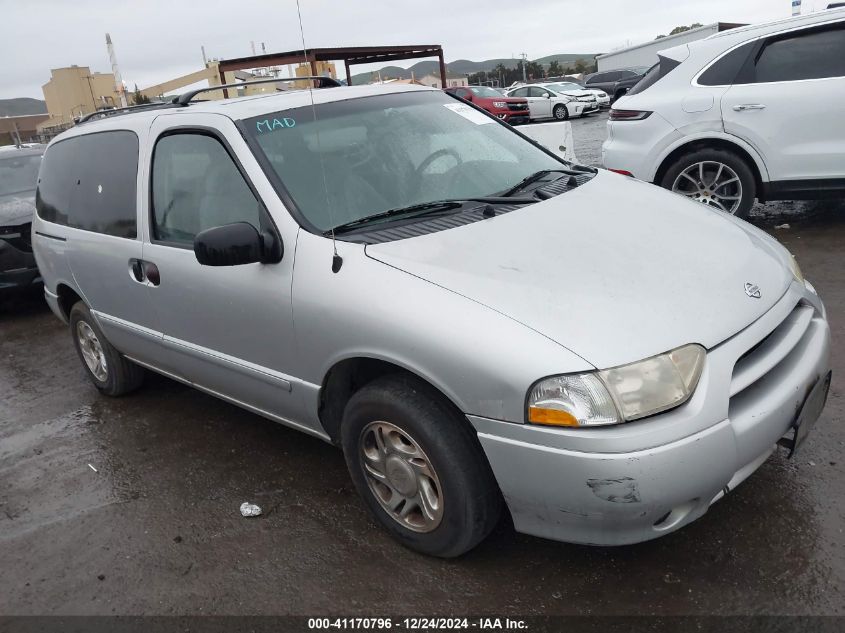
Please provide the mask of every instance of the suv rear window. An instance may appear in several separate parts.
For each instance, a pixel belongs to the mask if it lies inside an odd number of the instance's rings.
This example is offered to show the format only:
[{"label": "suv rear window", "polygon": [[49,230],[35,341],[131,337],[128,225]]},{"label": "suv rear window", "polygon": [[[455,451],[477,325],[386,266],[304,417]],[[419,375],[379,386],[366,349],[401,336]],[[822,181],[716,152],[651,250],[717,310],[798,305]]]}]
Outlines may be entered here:
[{"label": "suv rear window", "polygon": [[644,91],[656,83],[681,64],[679,61],[667,57],[659,56],[659,62],[650,68],[641,80],[637,83],[628,91],[627,95],[634,95]]},{"label": "suv rear window", "polygon": [[39,176],[36,200],[37,214],[45,221],[118,237],[135,238],[137,234],[136,207],[136,192],[138,157],[138,137],[131,131],[108,131],[70,138],[53,144],[45,154]]}]

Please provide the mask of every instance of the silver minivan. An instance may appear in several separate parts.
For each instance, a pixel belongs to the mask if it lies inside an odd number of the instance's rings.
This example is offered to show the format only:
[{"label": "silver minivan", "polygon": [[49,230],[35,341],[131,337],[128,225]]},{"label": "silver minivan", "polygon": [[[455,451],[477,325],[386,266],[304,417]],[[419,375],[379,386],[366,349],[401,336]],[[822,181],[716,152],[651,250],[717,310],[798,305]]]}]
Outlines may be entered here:
[{"label": "silver minivan", "polygon": [[752,473],[781,445],[794,454],[821,412],[830,382],[829,331],[823,303],[786,248],[752,225],[633,179],[566,162],[488,114],[438,90],[408,85],[326,88],[193,104],[190,99],[88,121],[60,135],[47,149],[39,177],[32,241],[50,307],[69,327],[84,369],[99,391],[115,397],[138,388],[149,369],[342,447],[354,484],[376,519],[400,542],[423,553],[458,556],[484,539],[506,508],[519,532],[571,542],[614,545],[650,540],[689,524]]}]

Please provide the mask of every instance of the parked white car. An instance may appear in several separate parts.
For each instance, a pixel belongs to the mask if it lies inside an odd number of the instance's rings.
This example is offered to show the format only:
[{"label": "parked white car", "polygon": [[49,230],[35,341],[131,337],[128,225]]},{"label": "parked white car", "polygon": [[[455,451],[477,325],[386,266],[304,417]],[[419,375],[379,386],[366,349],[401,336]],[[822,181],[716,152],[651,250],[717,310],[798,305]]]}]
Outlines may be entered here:
[{"label": "parked white car", "polygon": [[610,113],[608,136],[603,146],[603,164],[608,168],[670,189],[689,198],[739,216],[747,215],[755,200],[798,199],[842,196],[845,188],[845,119],[842,115],[841,99],[845,92],[845,8],[721,32],[706,39],[661,51],[658,64],[625,96],[615,103]]},{"label": "parked white car", "polygon": [[553,119],[562,121],[574,117],[579,117],[584,115],[587,104],[570,96],[562,94],[551,89],[533,85],[510,89],[506,94],[509,97],[522,97],[527,99],[529,107],[530,117],[532,121],[548,119]]},{"label": "parked white car", "polygon": [[543,85],[548,86],[558,91],[571,96],[579,97],[594,97],[599,108],[603,108],[610,107],[611,100],[608,94],[603,90],[586,88],[575,83],[571,82],[551,82]]}]

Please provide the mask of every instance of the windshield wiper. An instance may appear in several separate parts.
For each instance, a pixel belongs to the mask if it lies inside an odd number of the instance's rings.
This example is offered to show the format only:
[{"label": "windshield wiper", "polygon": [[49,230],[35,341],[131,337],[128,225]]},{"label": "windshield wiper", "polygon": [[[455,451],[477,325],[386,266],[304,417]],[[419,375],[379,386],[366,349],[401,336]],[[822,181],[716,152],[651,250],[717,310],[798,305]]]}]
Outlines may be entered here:
[{"label": "windshield wiper", "polygon": [[388,210],[339,225],[325,232],[326,236],[331,235],[332,231],[336,234],[350,232],[362,226],[388,219],[401,218],[416,218],[458,209],[471,202],[475,202],[491,204],[529,204],[538,202],[537,198],[522,198],[498,196],[488,196],[458,199],[451,199],[426,202]]},{"label": "windshield wiper", "polygon": [[500,196],[505,197],[511,196],[518,191],[531,184],[552,173],[560,173],[566,175],[574,176],[577,172],[564,169],[544,169],[536,172],[528,176],[512,187],[501,193]]}]

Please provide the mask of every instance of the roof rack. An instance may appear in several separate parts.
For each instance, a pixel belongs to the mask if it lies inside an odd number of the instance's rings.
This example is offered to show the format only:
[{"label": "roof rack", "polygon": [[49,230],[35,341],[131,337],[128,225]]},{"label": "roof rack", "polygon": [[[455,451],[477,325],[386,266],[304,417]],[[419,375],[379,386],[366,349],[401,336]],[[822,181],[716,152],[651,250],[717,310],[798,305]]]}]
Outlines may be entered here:
[{"label": "roof rack", "polygon": [[293,78],[267,78],[258,80],[211,86],[192,90],[181,94],[170,101],[164,102],[156,102],[96,111],[85,115],[76,120],[76,125],[98,118],[104,118],[147,110],[184,107],[188,106],[196,95],[209,91],[242,87],[257,84],[290,82],[299,81],[313,81],[318,82],[317,88],[342,87],[340,82],[330,77],[322,76],[301,76]]},{"label": "roof rack", "polygon": [[268,78],[257,80],[219,85],[200,88],[183,93],[173,99],[172,103],[182,106],[187,106],[195,96],[204,92],[232,88],[238,88],[257,84],[290,82],[307,80],[311,80],[319,82],[317,88],[342,87],[343,84],[333,78],[324,76],[300,76],[289,78]]},{"label": "roof rack", "polygon": [[154,109],[179,107],[172,102],[153,102],[150,103],[96,111],[85,115],[76,120],[76,125],[81,124],[93,119],[100,118],[105,118],[129,113],[139,111]]}]

